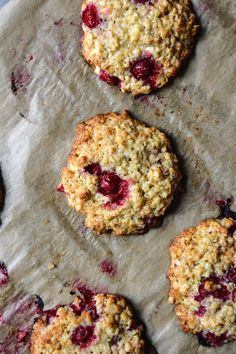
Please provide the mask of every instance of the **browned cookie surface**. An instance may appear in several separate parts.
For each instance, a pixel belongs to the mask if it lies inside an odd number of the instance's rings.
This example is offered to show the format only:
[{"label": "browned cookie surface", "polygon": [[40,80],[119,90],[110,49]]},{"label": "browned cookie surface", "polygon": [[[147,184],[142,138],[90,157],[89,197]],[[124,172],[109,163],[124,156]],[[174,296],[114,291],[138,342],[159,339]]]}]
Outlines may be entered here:
[{"label": "browned cookie surface", "polygon": [[100,115],[78,125],[73,147],[68,160],[68,164],[62,173],[62,185],[68,199],[69,205],[85,215],[85,225],[96,232],[100,233],[112,230],[118,235],[142,233],[150,226],[154,226],[160,216],[164,214],[172,199],[180,178],[177,158],[171,151],[169,141],[164,133],[153,127],[148,127],[139,121],[130,117],[129,113],[125,112],[121,114],[111,113]]},{"label": "browned cookie surface", "polygon": [[169,301],[176,306],[175,310],[180,322],[182,329],[187,332],[198,334],[202,344],[213,346],[218,346],[230,340],[236,339],[236,229],[236,225],[235,221],[229,218],[221,219],[208,219],[202,222],[196,227],[189,228],[183,232],[178,236],[170,247],[171,263],[168,274],[171,284],[169,295]]},{"label": "browned cookie surface", "polygon": [[92,65],[101,79],[112,85],[118,84],[122,92],[130,92],[134,95],[146,94],[164,85],[170,77],[175,76],[184,60],[191,54],[197,29],[196,19],[189,0],[149,0],[112,0],[108,1],[98,0],[85,0],[82,5],[81,14],[84,34],[82,39],[83,53],[85,60]]},{"label": "browned cookie surface", "polygon": [[143,326],[137,324],[134,318],[133,311],[124,298],[116,295],[104,294],[96,294],[89,298],[85,299],[78,297],[75,298],[72,304],[65,306],[60,306],[53,310],[45,311],[44,315],[38,319],[34,326],[31,341],[31,353],[36,354],[73,354],[88,354],[92,353],[97,354],[123,354],[127,353],[140,354],[144,354]]}]

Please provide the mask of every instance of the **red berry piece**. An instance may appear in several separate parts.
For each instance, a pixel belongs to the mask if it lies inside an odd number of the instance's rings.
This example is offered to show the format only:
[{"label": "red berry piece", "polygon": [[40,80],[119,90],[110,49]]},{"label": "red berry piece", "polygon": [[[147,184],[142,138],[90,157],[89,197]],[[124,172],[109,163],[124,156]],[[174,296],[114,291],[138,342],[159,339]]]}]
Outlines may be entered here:
[{"label": "red berry piece", "polygon": [[125,180],[123,180],[120,182],[119,189],[118,193],[114,194],[112,194],[109,196],[111,204],[112,203],[116,203],[116,205],[123,205],[129,192],[129,183]]},{"label": "red berry piece", "polygon": [[99,179],[98,189],[98,193],[108,197],[109,201],[104,205],[109,208],[114,208],[118,206],[123,205],[128,195],[129,191],[129,185],[128,181],[124,180],[123,180],[114,172],[105,172]]},{"label": "red berry piece", "polygon": [[150,77],[154,72],[154,60],[151,58],[143,57],[145,58],[138,59],[132,62],[130,68],[131,73],[137,80],[141,80],[145,81],[149,79]]},{"label": "red berry piece", "polygon": [[132,62],[130,65],[130,71],[133,77],[137,79],[137,80],[141,80],[146,84],[148,84],[153,87],[156,87],[156,81],[160,72],[161,66],[161,64],[157,62],[149,55],[150,56],[145,56]]},{"label": "red berry piece", "polygon": [[70,304],[70,307],[77,316],[80,316],[82,312],[83,312],[86,306],[84,302],[81,301],[80,303],[74,303]]},{"label": "red berry piece", "polygon": [[117,194],[120,188],[122,180],[116,173],[112,172],[105,172],[99,179],[98,193],[103,194],[101,195],[108,196],[113,194]]},{"label": "red berry piece", "polygon": [[194,310],[194,314],[198,316],[199,317],[203,317],[205,314],[207,310],[205,306],[201,305],[195,312]]},{"label": "red berry piece", "polygon": [[9,278],[8,271],[6,266],[4,262],[0,262],[0,287],[4,285],[8,282]]},{"label": "red berry piece", "polygon": [[95,175],[99,176],[102,172],[100,165],[97,163],[91,163],[93,164],[88,165],[84,168],[84,172],[85,171],[92,175]]},{"label": "red berry piece", "polygon": [[230,296],[230,292],[229,291],[225,285],[221,284],[220,287],[210,292],[210,296],[211,295],[215,298],[219,299],[223,301],[227,301],[228,300]]},{"label": "red berry piece", "polygon": [[228,271],[226,275],[226,277],[227,281],[231,282],[235,284],[236,284],[236,268],[232,267],[228,270]]},{"label": "red berry piece", "polygon": [[56,187],[56,191],[61,193],[65,193],[64,186],[61,184],[60,184]]},{"label": "red berry piece", "polygon": [[208,332],[204,333],[202,332],[198,334],[199,342],[201,344],[204,346],[207,346],[218,347],[230,340],[230,339],[227,334],[228,333],[225,333],[219,336],[211,332]]},{"label": "red berry piece", "polygon": [[88,4],[86,8],[83,10],[82,15],[82,20],[85,25],[91,29],[97,27],[100,22],[100,20],[97,8],[94,4],[90,3],[91,4]]},{"label": "red berry piece", "polygon": [[[214,296],[213,297],[221,300],[224,301],[228,300],[230,296],[230,293],[225,285],[222,284],[223,278],[218,277],[214,275],[211,276],[211,277],[204,279],[203,280],[199,286],[199,290],[198,288],[199,293],[194,297],[195,300],[200,302],[206,298],[210,296]],[[214,290],[211,290],[209,291],[205,289],[205,284],[208,280],[209,281],[213,282]]]},{"label": "red berry piece", "polygon": [[110,75],[107,71],[101,70],[99,74],[99,78],[103,81],[109,84],[110,85],[114,86],[119,84],[120,80],[115,76]]},{"label": "red berry piece", "polygon": [[95,326],[91,325],[92,326],[83,326],[81,325],[74,330],[71,336],[71,340],[73,344],[80,346],[81,350],[82,349],[89,347],[91,344],[96,338],[96,336],[94,332]]},{"label": "red berry piece", "polygon": [[47,316],[46,317],[47,324],[51,324],[53,320],[57,315],[57,309],[50,309],[43,312],[43,314]]}]

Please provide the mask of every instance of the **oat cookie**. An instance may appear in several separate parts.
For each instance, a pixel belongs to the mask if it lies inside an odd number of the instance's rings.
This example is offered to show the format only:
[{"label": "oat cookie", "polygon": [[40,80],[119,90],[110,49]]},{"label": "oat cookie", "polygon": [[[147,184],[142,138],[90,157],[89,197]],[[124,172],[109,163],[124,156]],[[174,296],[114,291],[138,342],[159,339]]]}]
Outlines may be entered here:
[{"label": "oat cookie", "polygon": [[68,160],[68,164],[62,173],[62,181],[58,191],[64,191],[68,199],[69,205],[85,215],[85,225],[98,233],[102,233],[112,229],[118,235],[141,233],[145,232],[150,226],[154,226],[170,204],[180,179],[177,158],[171,151],[169,142],[165,134],[153,127],[147,127],[142,123],[130,117],[127,111],[121,114],[111,113],[98,115],[84,123],[78,125],[73,147]]},{"label": "oat cookie", "polygon": [[194,41],[198,26],[189,0],[112,0],[108,1],[98,0],[83,0],[81,15],[84,34],[82,38],[83,55],[86,61],[93,66],[95,73],[104,81],[112,85],[118,84],[122,92],[130,92],[134,95],[147,94],[166,84],[170,77],[175,76],[181,65],[192,52]]},{"label": "oat cookie", "polygon": [[196,227],[189,228],[183,232],[178,236],[170,247],[171,263],[168,274],[171,284],[169,295],[169,302],[175,304],[175,310],[182,328],[186,332],[198,334],[200,343],[204,345],[217,347],[226,342],[236,339],[236,222],[230,218],[224,218],[222,219],[208,219],[202,222]]},{"label": "oat cookie", "polygon": [[43,316],[34,324],[33,331],[31,338],[31,353],[36,354],[58,354],[62,353],[85,354],[101,354],[123,354],[127,353],[138,354],[144,354],[143,326],[136,321],[131,308],[123,297],[107,294],[97,294],[87,298],[76,297],[71,305],[63,306],[58,306],[57,309],[45,311]]}]

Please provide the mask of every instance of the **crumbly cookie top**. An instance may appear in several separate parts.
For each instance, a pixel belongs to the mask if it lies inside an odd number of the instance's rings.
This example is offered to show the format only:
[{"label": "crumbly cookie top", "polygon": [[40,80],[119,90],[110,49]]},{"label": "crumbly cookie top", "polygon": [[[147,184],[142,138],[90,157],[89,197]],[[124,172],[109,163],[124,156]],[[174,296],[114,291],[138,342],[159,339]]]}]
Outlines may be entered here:
[{"label": "crumbly cookie top", "polygon": [[82,354],[123,354],[127,353],[140,354],[144,354],[144,342],[142,338],[142,325],[138,325],[134,320],[132,310],[124,298],[115,295],[105,294],[97,294],[88,299],[84,299],[76,297],[71,305],[57,307],[55,310],[47,310],[42,317],[38,319],[33,328],[33,332],[31,338],[31,353],[36,354],[61,354],[65,353]]},{"label": "crumbly cookie top", "polygon": [[170,248],[171,260],[171,265],[168,272],[168,276],[171,282],[171,286],[169,294],[169,302],[176,304],[176,312],[183,330],[187,332],[198,333],[200,338],[201,343],[213,346],[218,346],[228,341],[236,338],[236,226],[236,222],[228,217],[221,219],[209,219],[202,222],[196,227],[189,228],[177,237]]},{"label": "crumbly cookie top", "polygon": [[85,0],[82,5],[81,14],[84,34],[82,40],[83,54],[87,62],[91,64],[101,79],[113,85],[119,84],[122,93],[131,91],[134,95],[147,93],[164,85],[170,77],[175,75],[180,67],[182,61],[190,55],[197,30],[196,20],[191,8],[189,0],[112,0],[108,1],[98,0]]},{"label": "crumbly cookie top", "polygon": [[73,147],[68,160],[68,166],[63,170],[62,181],[63,189],[68,199],[69,205],[85,215],[85,225],[100,233],[112,230],[118,235],[140,233],[145,232],[148,226],[152,226],[165,211],[171,201],[180,177],[176,156],[171,152],[169,142],[165,134],[161,132],[156,128],[147,127],[142,123],[130,117],[129,113],[125,112],[121,114],[111,113],[100,115],[78,125]]}]

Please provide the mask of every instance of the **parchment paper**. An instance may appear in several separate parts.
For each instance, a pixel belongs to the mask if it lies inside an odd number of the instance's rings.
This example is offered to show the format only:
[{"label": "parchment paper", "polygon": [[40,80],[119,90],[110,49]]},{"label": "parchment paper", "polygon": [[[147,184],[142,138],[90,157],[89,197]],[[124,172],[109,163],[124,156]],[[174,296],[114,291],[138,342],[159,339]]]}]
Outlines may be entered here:
[{"label": "parchment paper", "polygon": [[[69,283],[78,279],[92,287],[102,287],[130,298],[147,327],[148,334],[160,354],[236,353],[236,343],[228,344],[219,349],[206,348],[199,345],[196,336],[184,334],[179,327],[172,307],[167,301],[169,284],[165,275],[169,265],[169,244],[179,232],[207,217],[215,216],[219,213],[213,201],[220,196],[236,195],[235,95],[236,41],[235,4],[234,0],[216,1],[192,1],[199,18],[202,30],[193,56],[181,74],[171,83],[156,94],[136,99],[100,81],[84,61],[80,53],[81,30],[79,17],[81,0],[11,0],[0,12],[0,103],[1,166],[6,189],[6,197],[0,232],[0,260],[5,262],[8,268],[10,279],[8,284],[0,288],[2,310],[17,296],[41,295],[47,309],[59,303],[66,303],[71,300]],[[162,226],[144,235],[131,237],[117,238],[112,235],[96,236],[83,226],[83,218],[69,208],[63,195],[54,191],[60,180],[60,171],[65,164],[72,142],[76,125],[81,121],[98,113],[129,109],[135,117],[166,132],[179,156],[187,191],[170,208]],[[114,277],[101,273],[98,263],[107,258],[117,265],[117,273]],[[0,339],[4,340],[5,331],[1,330]]]}]

